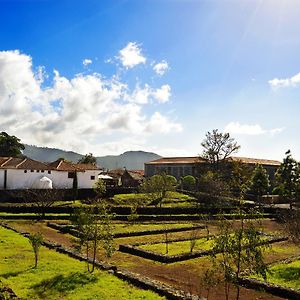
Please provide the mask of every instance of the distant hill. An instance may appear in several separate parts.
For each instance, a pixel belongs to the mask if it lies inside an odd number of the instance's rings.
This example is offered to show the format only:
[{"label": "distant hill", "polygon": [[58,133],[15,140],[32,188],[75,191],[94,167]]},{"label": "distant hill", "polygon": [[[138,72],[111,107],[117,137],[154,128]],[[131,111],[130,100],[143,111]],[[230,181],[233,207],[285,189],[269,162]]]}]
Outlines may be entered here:
[{"label": "distant hill", "polygon": [[[140,170],[144,169],[144,163],[153,160],[162,157],[154,153],[141,151],[127,151],[120,155],[111,155],[107,156],[97,157],[97,164],[103,168],[112,169],[121,168],[125,167],[129,170]],[[59,149],[53,148],[41,147],[30,145],[25,145],[25,149],[23,152],[24,155],[36,160],[44,162],[51,162],[57,159],[62,157],[73,162],[77,162],[84,155],[71,151],[66,151]]]}]

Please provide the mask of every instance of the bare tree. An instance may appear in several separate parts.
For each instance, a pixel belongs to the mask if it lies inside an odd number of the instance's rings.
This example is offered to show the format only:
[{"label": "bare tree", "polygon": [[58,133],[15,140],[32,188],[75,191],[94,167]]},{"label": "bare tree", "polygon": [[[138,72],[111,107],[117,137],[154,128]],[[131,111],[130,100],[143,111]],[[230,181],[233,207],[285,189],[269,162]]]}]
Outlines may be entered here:
[{"label": "bare tree", "polygon": [[203,154],[202,152],[202,157],[206,159],[217,169],[219,168],[219,164],[232,154],[237,152],[241,148],[234,139],[235,138],[231,138],[229,133],[224,133],[218,132],[218,129],[213,129],[212,132],[207,132],[205,138],[201,144],[204,149]]}]

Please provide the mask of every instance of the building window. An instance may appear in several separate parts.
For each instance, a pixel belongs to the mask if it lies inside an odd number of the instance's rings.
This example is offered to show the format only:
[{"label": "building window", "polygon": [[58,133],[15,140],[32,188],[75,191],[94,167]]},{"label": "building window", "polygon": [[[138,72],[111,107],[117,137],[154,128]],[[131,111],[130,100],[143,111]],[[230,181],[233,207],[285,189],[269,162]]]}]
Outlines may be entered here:
[{"label": "building window", "polygon": [[31,172],[34,172],[34,170],[31,170]]},{"label": "building window", "polygon": [[44,170],[41,170],[42,173],[44,173]]},{"label": "building window", "polygon": [[48,170],[48,174],[51,174],[51,172],[52,171]]},{"label": "building window", "polygon": [[27,173],[27,170],[24,170],[24,173]]},{"label": "building window", "polygon": [[41,172],[39,171],[41,170],[36,170],[37,173]]},{"label": "building window", "polygon": [[91,180],[95,180],[95,176],[93,175],[91,175]]},{"label": "building window", "polygon": [[73,172],[68,172],[68,178],[74,178],[75,177],[75,173]]}]

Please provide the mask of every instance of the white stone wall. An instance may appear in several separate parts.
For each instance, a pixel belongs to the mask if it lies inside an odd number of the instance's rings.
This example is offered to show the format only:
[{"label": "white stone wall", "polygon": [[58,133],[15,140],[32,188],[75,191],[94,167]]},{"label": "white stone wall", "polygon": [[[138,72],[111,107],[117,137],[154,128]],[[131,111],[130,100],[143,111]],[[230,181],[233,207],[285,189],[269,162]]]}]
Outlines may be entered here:
[{"label": "white stone wall", "polygon": [[31,170],[27,170],[25,174],[24,170],[18,169],[8,169],[7,172],[7,189],[25,189],[32,188],[33,183],[37,180],[45,176],[51,178],[49,173],[48,175],[48,171],[44,171],[43,174],[40,169],[38,173],[35,169],[33,173]]},{"label": "white stone wall", "polygon": [[[78,188],[80,189],[89,188],[93,188],[94,184],[96,183],[98,179],[98,175],[100,172],[100,170],[87,170],[84,172],[79,172],[77,173],[78,183]],[[91,179],[91,176],[94,176],[94,179]]]},{"label": "white stone wall", "polygon": [[[18,169],[7,169],[7,189],[28,189],[32,188],[34,182],[40,179],[45,176],[52,180],[52,184],[54,189],[73,189],[73,178],[68,178],[68,171],[53,171],[52,169],[50,175],[46,169],[43,173],[40,169],[37,173],[37,169],[32,171],[27,169],[25,174],[24,170]],[[100,172],[100,170],[87,170],[83,172],[77,172],[78,188],[93,188],[94,184],[98,179],[98,175]],[[4,189],[4,170],[0,170],[0,189]],[[94,176],[94,179],[91,179],[91,176]]]}]

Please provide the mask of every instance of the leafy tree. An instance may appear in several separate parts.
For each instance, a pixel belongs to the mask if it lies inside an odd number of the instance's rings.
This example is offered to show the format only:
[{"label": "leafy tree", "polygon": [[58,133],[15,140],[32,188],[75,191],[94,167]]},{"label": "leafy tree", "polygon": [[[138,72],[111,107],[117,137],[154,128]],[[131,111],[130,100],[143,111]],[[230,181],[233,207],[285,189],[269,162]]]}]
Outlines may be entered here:
[{"label": "leafy tree", "polygon": [[97,196],[96,196],[99,201],[100,198],[101,200],[104,195],[105,195],[106,191],[106,184],[104,180],[100,178],[99,178],[97,182],[95,183],[93,188]]},{"label": "leafy tree", "polygon": [[21,142],[20,144],[20,139],[15,136],[11,136],[5,132],[1,132],[0,135],[0,156],[8,156],[17,157],[22,155],[22,150],[26,149],[25,148],[25,147]]},{"label": "leafy tree", "polygon": [[257,197],[257,201],[261,206],[261,199],[264,194],[268,191],[270,187],[270,183],[268,174],[266,170],[261,165],[257,165],[253,172],[250,182],[250,183],[249,187],[252,192],[254,192]]},{"label": "leafy tree", "polygon": [[267,271],[267,266],[264,261],[263,254],[264,250],[269,246],[263,243],[264,241],[262,236],[256,227],[254,221],[245,219],[245,212],[239,209],[238,213],[240,221],[239,226],[233,226],[233,222],[223,219],[220,223],[219,234],[214,241],[213,252],[214,266],[220,270],[223,278],[226,299],[229,299],[230,287],[230,283],[235,284],[237,289],[236,299],[239,299],[240,295],[239,279],[243,270],[247,270],[249,272],[254,272],[263,277],[266,281]]},{"label": "leafy tree", "polygon": [[95,164],[97,164],[97,160],[96,157],[94,157],[92,153],[88,153],[90,154],[87,154],[80,159],[79,158],[78,163],[89,164],[97,165]]},{"label": "leafy tree", "polygon": [[37,268],[39,255],[39,250],[43,242],[43,237],[41,233],[34,233],[36,234],[31,234],[28,236],[29,240],[30,243],[33,249],[35,257],[35,264],[34,268]]},{"label": "leafy tree", "polygon": [[246,164],[244,164],[239,161],[233,161],[227,164],[230,169],[228,180],[229,185],[230,189],[233,193],[241,198],[243,198],[243,194],[249,189],[249,183],[251,178],[252,172],[252,168],[250,167]]},{"label": "leafy tree", "polygon": [[285,233],[287,233],[291,241],[297,245],[300,246],[300,211],[298,210],[293,210],[286,213],[284,214],[283,219],[284,229]]},{"label": "leafy tree", "polygon": [[296,160],[292,158],[290,150],[286,151],[286,156],[283,161],[283,162],[278,169],[275,175],[276,179],[276,183],[277,185],[275,189],[281,195],[286,197],[290,204],[290,209],[292,209],[292,205],[295,199],[299,194],[300,186],[300,165]]},{"label": "leafy tree", "polygon": [[192,176],[192,175],[189,175],[182,177],[181,181],[182,185],[182,188],[185,190],[194,190],[196,185],[196,181],[195,177]]},{"label": "leafy tree", "polygon": [[198,180],[198,189],[199,191],[198,196],[198,200],[199,202],[203,202],[208,205],[214,205],[218,204],[219,201],[220,203],[221,197],[223,197],[228,196],[230,193],[229,186],[227,182],[223,180],[219,173],[211,171],[209,171],[203,174],[202,174]]},{"label": "leafy tree", "polygon": [[87,257],[92,257],[92,265],[90,268],[89,260],[87,263],[88,271],[92,273],[95,269],[96,257],[97,252],[101,245],[104,250],[106,257],[111,257],[115,249],[113,235],[113,226],[112,222],[113,216],[109,211],[107,206],[104,204],[96,204],[96,208],[99,212],[99,215],[94,214],[94,207],[84,209],[80,209],[75,212],[71,219],[76,226],[79,233],[79,238],[77,241],[77,245],[79,250],[84,249]]},{"label": "leafy tree", "polygon": [[201,145],[204,149],[203,154],[202,152],[202,157],[208,160],[212,164],[215,169],[219,169],[219,164],[232,154],[237,152],[241,147],[235,142],[234,138],[231,138],[229,133],[224,133],[218,132],[218,129],[213,129],[212,133],[207,131],[206,136]]},{"label": "leafy tree", "polygon": [[170,175],[165,174],[167,173],[163,173],[159,175],[154,175],[151,177],[145,180],[145,181],[141,186],[141,191],[144,193],[148,194],[149,198],[151,199],[151,203],[150,204],[157,206],[159,203],[161,207],[161,205],[163,200],[166,196],[168,191],[173,191],[176,189],[177,181],[175,177]]}]

